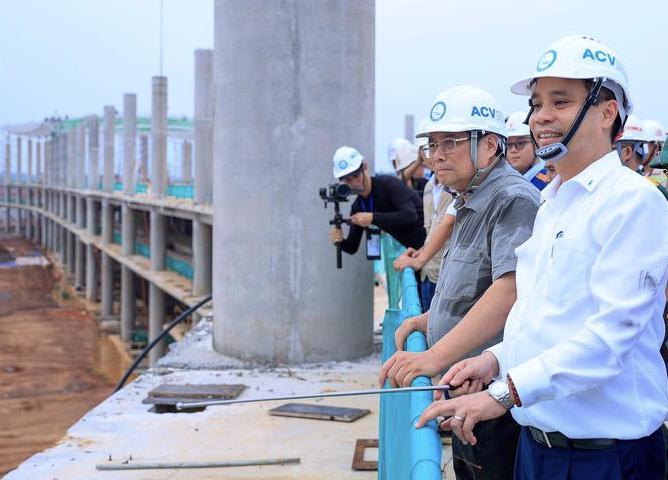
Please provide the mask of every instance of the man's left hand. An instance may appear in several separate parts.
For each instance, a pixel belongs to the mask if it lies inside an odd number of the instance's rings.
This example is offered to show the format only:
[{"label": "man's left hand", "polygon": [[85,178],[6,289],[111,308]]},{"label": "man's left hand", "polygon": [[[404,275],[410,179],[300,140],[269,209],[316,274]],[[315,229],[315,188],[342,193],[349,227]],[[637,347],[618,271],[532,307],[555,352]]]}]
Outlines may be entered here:
[{"label": "man's left hand", "polygon": [[359,226],[365,228],[371,225],[373,221],[373,213],[365,212],[358,212],[351,216],[350,221],[354,224]]},{"label": "man's left hand", "polygon": [[437,359],[431,350],[417,353],[401,351],[395,352],[395,354],[383,364],[379,376],[379,382],[382,387],[386,379],[389,381],[391,387],[409,387],[415,378],[422,375],[432,377],[440,373],[440,367]]},{"label": "man's left hand", "polygon": [[466,395],[449,400],[436,401],[426,408],[416,423],[416,428],[422,427],[429,421],[439,416],[449,417],[439,426],[445,430],[452,430],[463,443],[475,445],[477,440],[473,433],[474,426],[479,422],[499,417],[506,413],[507,409],[496,400],[485,390],[477,393]]}]

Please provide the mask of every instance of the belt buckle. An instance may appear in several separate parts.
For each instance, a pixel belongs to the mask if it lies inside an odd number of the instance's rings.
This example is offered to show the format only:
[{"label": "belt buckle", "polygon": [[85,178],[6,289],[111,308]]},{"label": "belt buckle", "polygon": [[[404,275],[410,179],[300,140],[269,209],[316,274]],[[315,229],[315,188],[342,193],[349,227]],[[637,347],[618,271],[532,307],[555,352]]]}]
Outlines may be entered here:
[{"label": "belt buckle", "polygon": [[553,448],[551,443],[547,434],[547,432],[541,430],[542,435],[548,448]]}]

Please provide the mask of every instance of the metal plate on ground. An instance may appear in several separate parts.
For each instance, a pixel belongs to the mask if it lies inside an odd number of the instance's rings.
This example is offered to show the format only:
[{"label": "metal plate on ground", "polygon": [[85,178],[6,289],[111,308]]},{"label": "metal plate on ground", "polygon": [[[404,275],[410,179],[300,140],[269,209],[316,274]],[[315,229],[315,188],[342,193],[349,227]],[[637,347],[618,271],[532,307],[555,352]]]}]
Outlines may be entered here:
[{"label": "metal plate on ground", "polygon": [[[190,408],[187,407],[188,402],[196,402],[204,400],[229,400],[237,398],[247,387],[241,384],[187,384],[183,385],[179,384],[162,384],[149,392],[148,396],[141,402],[145,404],[152,404],[155,406],[150,410],[155,413],[176,413],[181,411],[185,413],[205,410],[206,407]],[[176,410],[176,403],[182,403],[186,405],[182,410]]]},{"label": "metal plate on ground", "polygon": [[364,459],[366,448],[378,448],[378,439],[357,439],[355,449],[352,465],[352,469],[355,470],[374,471],[378,470],[378,462],[374,460],[366,460]]},{"label": "metal plate on ground", "polygon": [[272,415],[305,418],[336,421],[352,422],[370,413],[369,409],[362,409],[310,404],[294,403],[288,403],[270,410],[268,413]]}]

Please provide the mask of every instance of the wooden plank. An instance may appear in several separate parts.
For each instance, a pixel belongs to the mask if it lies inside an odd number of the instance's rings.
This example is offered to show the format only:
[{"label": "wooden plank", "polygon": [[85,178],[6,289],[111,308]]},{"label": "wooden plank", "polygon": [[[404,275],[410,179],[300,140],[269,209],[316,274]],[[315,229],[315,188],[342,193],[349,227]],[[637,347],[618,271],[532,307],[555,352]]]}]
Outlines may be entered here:
[{"label": "wooden plank", "polygon": [[247,387],[241,384],[162,384],[149,392],[149,397],[162,398],[162,399],[173,398],[186,402],[190,400],[213,399],[225,400],[237,398]]},{"label": "wooden plank", "polygon": [[378,439],[357,439],[355,449],[352,465],[352,470],[374,471],[378,470],[378,461],[370,461],[364,460],[364,453],[367,448],[378,448]]},{"label": "wooden plank", "polygon": [[370,413],[370,410],[366,409],[349,408],[333,406],[320,405],[297,403],[288,403],[272,409],[268,411],[269,415],[283,416],[314,419],[335,421],[352,422]]}]

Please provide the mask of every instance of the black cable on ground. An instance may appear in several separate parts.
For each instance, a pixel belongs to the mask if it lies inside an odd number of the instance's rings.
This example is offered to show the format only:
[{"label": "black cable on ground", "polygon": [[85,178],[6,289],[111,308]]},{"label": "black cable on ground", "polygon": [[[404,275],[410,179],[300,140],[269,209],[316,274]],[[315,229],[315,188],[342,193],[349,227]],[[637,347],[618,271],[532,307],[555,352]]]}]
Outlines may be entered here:
[{"label": "black cable on ground", "polygon": [[211,300],[213,294],[209,294],[199,302],[186,310],[175,319],[152,341],[146,347],[138,356],[126,372],[115,388],[114,393],[118,392],[124,385],[130,376],[139,364],[154,346],[162,340],[176,325],[184,320],[202,306]]}]

